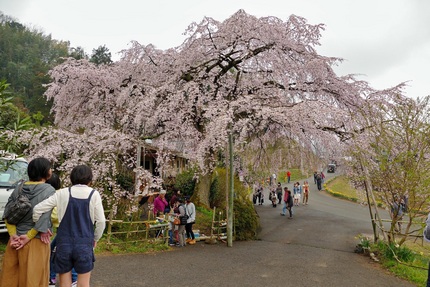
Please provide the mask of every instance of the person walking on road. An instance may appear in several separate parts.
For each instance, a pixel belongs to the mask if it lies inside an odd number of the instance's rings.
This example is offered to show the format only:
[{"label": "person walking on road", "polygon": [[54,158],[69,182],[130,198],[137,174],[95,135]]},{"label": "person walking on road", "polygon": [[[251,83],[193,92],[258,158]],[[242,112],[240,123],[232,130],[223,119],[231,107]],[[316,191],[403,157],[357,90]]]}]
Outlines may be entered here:
[{"label": "person walking on road", "polygon": [[283,210],[281,214],[283,217],[284,215],[285,217],[287,209],[289,212],[289,218],[291,219],[293,214],[293,210],[292,209],[294,204],[293,203],[293,199],[291,193],[291,192],[286,186],[284,189],[284,205]]},{"label": "person walking on road", "polygon": [[320,192],[322,189],[322,179],[321,174],[317,174],[316,177],[317,188]]},{"label": "person walking on road", "polygon": [[303,188],[303,204],[308,204],[309,192],[309,186],[308,181],[304,181]]},{"label": "person walking on road", "polygon": [[282,187],[280,182],[279,181],[276,189],[276,191],[278,200],[278,204],[281,204],[282,198]]},{"label": "person walking on road", "polygon": [[269,198],[270,199],[272,203],[272,207],[275,207],[273,208],[277,207],[277,202],[278,202],[276,190],[274,189],[273,189],[270,191]]},{"label": "person walking on road", "polygon": [[295,182],[297,183],[294,183],[293,191],[294,199],[294,204],[295,206],[299,206],[301,197],[302,189],[299,182]]}]

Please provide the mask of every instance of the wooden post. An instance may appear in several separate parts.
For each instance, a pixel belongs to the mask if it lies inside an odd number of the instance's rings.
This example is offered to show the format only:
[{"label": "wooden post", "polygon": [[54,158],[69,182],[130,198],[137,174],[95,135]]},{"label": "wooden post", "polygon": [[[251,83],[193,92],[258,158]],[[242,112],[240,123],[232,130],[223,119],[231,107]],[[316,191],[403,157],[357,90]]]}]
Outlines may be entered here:
[{"label": "wooden post", "polygon": [[112,223],[113,214],[113,210],[111,209],[109,213],[108,228],[107,235],[108,233],[107,239],[107,243],[109,247],[110,245],[110,241],[112,233],[112,227],[113,221]]}]

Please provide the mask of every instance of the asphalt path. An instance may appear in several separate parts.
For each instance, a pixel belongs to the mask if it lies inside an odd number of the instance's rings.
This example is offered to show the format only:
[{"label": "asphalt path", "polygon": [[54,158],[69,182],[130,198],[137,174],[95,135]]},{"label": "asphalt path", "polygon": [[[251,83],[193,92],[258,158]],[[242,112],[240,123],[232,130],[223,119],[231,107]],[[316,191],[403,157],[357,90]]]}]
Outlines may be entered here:
[{"label": "asphalt path", "polygon": [[[353,253],[358,241],[356,237],[359,234],[372,235],[368,207],[336,198],[316,189],[312,178],[308,205],[295,207],[293,219],[280,215],[282,206],[273,208],[268,201],[268,190],[265,195],[266,201],[264,205],[255,207],[260,217],[262,228],[257,241],[233,242],[232,248],[223,243],[209,245],[202,242],[182,248],[173,248],[169,251],[145,254],[121,255],[97,255],[96,265],[91,277],[91,287],[128,286],[291,286],[298,287],[307,286],[382,286],[416,286],[386,272],[368,257]],[[292,191],[292,184],[287,185]]]}]

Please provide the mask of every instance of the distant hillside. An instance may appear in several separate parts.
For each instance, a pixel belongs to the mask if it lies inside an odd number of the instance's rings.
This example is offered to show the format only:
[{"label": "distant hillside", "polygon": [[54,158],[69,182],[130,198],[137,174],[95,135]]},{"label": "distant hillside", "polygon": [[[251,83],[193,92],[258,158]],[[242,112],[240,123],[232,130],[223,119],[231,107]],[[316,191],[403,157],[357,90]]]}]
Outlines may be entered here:
[{"label": "distant hillside", "polygon": [[59,63],[61,57],[67,57],[71,48],[69,42],[59,41],[51,38],[51,35],[46,35],[42,32],[36,29],[26,27],[11,17],[7,16],[0,12],[0,80],[5,80],[9,83],[15,99],[15,104],[21,109],[31,114],[37,113],[39,111],[45,116],[44,122],[49,121],[49,112],[51,107],[51,103],[47,103],[43,95],[46,89],[42,86],[50,82],[47,72],[53,67]]}]

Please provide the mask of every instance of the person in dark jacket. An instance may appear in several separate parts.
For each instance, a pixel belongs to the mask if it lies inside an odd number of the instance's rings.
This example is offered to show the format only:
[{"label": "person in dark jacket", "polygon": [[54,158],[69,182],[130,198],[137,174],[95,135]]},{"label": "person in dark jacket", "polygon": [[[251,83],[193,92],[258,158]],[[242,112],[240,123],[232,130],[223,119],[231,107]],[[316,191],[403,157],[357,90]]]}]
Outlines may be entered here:
[{"label": "person in dark jacket", "polygon": [[284,206],[281,215],[284,216],[286,215],[286,210],[290,211],[289,212],[289,219],[291,219],[293,214],[293,210],[292,209],[294,204],[293,202],[293,198],[291,194],[291,192],[286,186],[284,189]]},{"label": "person in dark jacket", "polygon": [[278,204],[281,204],[282,198],[282,187],[280,182],[279,181],[276,189],[278,201]]}]

